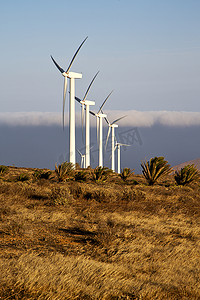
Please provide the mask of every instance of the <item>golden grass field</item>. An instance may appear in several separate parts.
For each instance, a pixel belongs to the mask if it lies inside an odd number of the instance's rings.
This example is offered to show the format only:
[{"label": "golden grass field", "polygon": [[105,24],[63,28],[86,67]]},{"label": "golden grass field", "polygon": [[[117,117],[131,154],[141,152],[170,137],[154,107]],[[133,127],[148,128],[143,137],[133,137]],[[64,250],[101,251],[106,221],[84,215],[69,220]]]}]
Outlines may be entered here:
[{"label": "golden grass field", "polygon": [[[63,183],[58,181],[53,172],[52,178],[48,180],[44,179],[37,180],[32,176],[34,169],[9,167],[9,172],[0,178],[0,299],[31,299],[52,300],[75,299],[103,299],[107,300],[116,299],[200,299],[200,181],[183,187],[176,186],[172,176],[167,177],[153,186],[148,186],[142,175],[134,175],[125,183],[116,175],[111,175],[105,183],[95,183],[88,179],[86,182],[76,182],[72,180]],[[27,173],[31,179],[23,182],[15,180],[20,173]]]}]

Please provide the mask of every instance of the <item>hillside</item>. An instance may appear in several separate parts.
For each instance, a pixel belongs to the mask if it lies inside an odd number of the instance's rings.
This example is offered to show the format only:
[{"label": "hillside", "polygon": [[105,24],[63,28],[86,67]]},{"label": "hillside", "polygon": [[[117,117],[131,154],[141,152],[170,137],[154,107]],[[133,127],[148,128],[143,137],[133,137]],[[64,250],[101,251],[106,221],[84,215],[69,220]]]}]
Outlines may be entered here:
[{"label": "hillside", "polygon": [[141,175],[133,175],[126,184],[116,175],[111,175],[106,182],[94,183],[89,176],[86,182],[80,182],[72,180],[59,183],[53,171],[50,179],[40,179],[35,175],[39,170],[9,167],[8,173],[1,175],[0,184],[0,299],[24,299],[28,300],[45,299],[55,300],[72,299],[163,299],[200,299],[200,273],[199,269],[200,261],[200,182],[182,187],[175,185],[173,177],[169,176],[154,186],[148,186]]},{"label": "hillside", "polygon": [[194,167],[195,165],[200,172],[200,158],[198,158],[196,159],[182,163],[178,165],[174,166],[173,167],[174,170],[179,170],[185,166],[189,164],[192,165],[190,164],[194,164]]}]

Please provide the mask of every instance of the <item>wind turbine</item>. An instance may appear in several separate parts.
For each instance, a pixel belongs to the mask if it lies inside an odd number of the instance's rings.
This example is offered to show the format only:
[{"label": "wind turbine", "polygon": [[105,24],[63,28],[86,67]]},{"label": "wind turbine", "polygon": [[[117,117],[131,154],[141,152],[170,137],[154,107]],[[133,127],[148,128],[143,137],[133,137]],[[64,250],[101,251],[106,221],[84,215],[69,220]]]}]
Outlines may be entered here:
[{"label": "wind turbine", "polygon": [[99,72],[100,71],[98,71],[90,83],[86,92],[82,100],[77,97],[74,98],[81,104],[82,108],[82,134],[83,132],[83,126],[84,110],[84,108],[86,112],[85,117],[85,145],[86,165],[86,169],[89,165],[90,167],[90,125],[89,110],[89,106],[91,105],[95,105],[95,102],[93,101],[86,100],[86,98],[91,87],[95,79]]},{"label": "wind turbine", "polygon": [[85,168],[85,154],[82,154],[77,148],[77,152],[80,154],[81,158],[81,165],[80,163],[81,168]]},{"label": "wind turbine", "polygon": [[103,167],[103,136],[102,123],[102,119],[107,117],[107,115],[102,112],[102,109],[108,99],[112,93],[114,91],[111,91],[109,95],[106,98],[100,107],[97,113],[90,111],[90,113],[96,117],[97,125],[97,140],[99,151],[99,166]]},{"label": "wind turbine", "polygon": [[64,128],[64,113],[65,103],[67,88],[67,78],[71,79],[70,80],[70,110],[69,115],[70,113],[69,120],[69,127],[70,131],[69,142],[69,161],[75,165],[75,79],[79,79],[82,78],[82,74],[77,73],[73,72],[70,72],[70,69],[78,53],[82,46],[85,42],[88,37],[86,37],[77,50],[74,55],[66,71],[63,70],[57,63],[51,55],[52,60],[58,69],[62,74],[64,77],[64,81],[63,102],[63,130]]},{"label": "wind turbine", "polygon": [[111,168],[115,173],[115,158],[114,154],[115,150],[115,128],[119,127],[118,126],[116,123],[125,117],[127,116],[123,116],[115,120],[111,123],[109,121],[105,116],[105,119],[108,125],[109,126],[108,131],[106,142],[105,149],[106,149],[110,133],[111,129],[112,130],[111,137],[111,157],[112,159]]},{"label": "wind turbine", "polygon": [[119,173],[120,175],[121,171],[120,169],[121,159],[120,150],[121,146],[131,146],[127,144],[123,144],[118,142],[117,141],[115,136],[116,143],[115,144],[114,152],[117,148],[117,156],[118,160],[117,169],[117,173]]}]

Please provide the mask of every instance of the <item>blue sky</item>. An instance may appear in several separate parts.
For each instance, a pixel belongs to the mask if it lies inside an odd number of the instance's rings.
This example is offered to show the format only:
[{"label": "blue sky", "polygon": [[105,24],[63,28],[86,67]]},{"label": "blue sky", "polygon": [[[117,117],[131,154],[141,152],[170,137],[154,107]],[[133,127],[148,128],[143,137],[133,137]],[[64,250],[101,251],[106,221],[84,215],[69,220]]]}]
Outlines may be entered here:
[{"label": "blue sky", "polygon": [[95,100],[98,107],[110,91],[114,89],[114,93],[106,104],[106,109],[150,111],[158,110],[181,111],[200,111],[200,19],[200,0],[112,0],[106,1],[78,0],[74,1],[62,0],[17,0],[19,1],[9,0],[0,2],[1,54],[0,65],[1,69],[0,76],[1,85],[0,94],[1,112],[38,111],[61,112],[62,106],[62,100],[63,78],[53,64],[50,58],[51,53],[64,69],[66,69],[75,51],[83,39],[87,36],[89,37],[77,57],[71,71],[83,72],[83,79],[76,82],[76,95],[82,97],[90,81],[96,72],[101,70],[89,94],[91,100]]}]

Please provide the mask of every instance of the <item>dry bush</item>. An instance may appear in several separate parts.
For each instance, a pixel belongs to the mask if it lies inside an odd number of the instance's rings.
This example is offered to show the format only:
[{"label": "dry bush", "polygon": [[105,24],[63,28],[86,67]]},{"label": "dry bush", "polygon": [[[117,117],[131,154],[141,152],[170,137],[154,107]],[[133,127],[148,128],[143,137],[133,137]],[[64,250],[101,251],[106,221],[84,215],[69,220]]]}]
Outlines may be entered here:
[{"label": "dry bush", "polygon": [[69,189],[66,187],[54,187],[51,192],[51,196],[50,199],[51,199],[50,203],[53,205],[65,205],[70,203],[73,199],[73,198],[70,193]]}]

